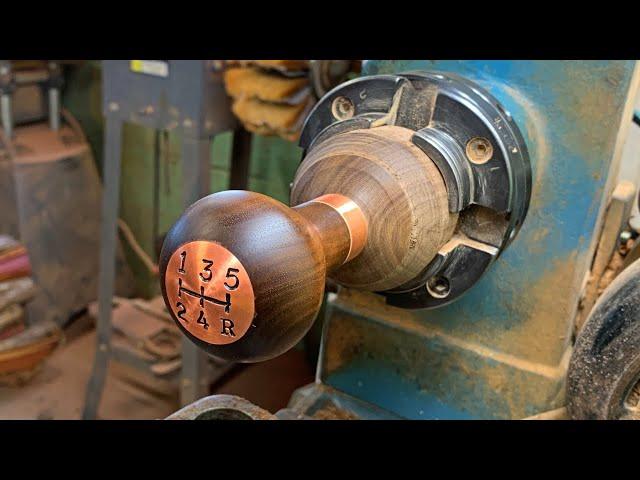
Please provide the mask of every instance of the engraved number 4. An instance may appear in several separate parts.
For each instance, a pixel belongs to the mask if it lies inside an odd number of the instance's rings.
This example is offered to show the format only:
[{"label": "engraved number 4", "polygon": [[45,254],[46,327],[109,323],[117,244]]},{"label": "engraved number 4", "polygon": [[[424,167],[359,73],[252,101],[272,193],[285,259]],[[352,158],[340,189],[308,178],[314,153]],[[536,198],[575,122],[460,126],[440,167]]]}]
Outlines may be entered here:
[{"label": "engraved number 4", "polygon": [[202,310],[200,310],[198,320],[197,318],[197,323],[203,325],[203,327],[206,331],[209,327],[209,325],[204,314]]}]

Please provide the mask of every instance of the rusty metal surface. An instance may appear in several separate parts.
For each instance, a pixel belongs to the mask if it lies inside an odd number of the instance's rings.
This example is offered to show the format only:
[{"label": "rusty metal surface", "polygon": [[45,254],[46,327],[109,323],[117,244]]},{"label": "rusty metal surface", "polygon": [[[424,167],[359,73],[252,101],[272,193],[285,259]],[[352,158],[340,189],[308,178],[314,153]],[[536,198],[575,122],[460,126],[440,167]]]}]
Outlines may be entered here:
[{"label": "rusty metal surface", "polygon": [[402,418],[392,413],[375,407],[320,383],[314,383],[298,389],[293,394],[287,407],[279,410],[275,415],[238,396],[222,394],[209,396],[193,403],[170,415],[166,420],[396,420]]},{"label": "rusty metal surface", "polygon": [[50,130],[48,124],[40,123],[16,128],[11,147],[14,151],[13,160],[17,165],[33,164],[59,161],[63,158],[86,155],[88,151],[88,144],[68,126],[64,126],[58,131]]},{"label": "rusty metal surface", "polygon": [[276,416],[244,399],[233,395],[226,395],[222,394],[209,396],[190,404],[166,418],[166,420],[277,420]]},{"label": "rusty metal surface", "polygon": [[517,238],[474,288],[453,304],[431,311],[411,313],[379,304],[373,294],[359,299],[344,289],[340,294],[326,328],[321,379],[342,391],[410,418],[521,418],[561,406],[567,362],[571,351],[573,324],[585,276],[591,264],[603,214],[617,168],[617,161],[634,90],[639,82],[634,61],[373,61],[365,63],[364,74],[387,74],[424,69],[458,73],[482,85],[506,107],[523,131],[532,158],[533,189],[529,213]]},{"label": "rusty metal surface", "polygon": [[168,306],[184,328],[197,338],[211,344],[224,345],[232,343],[243,337],[251,326],[255,312],[255,297],[249,276],[241,262],[229,251],[218,243],[203,241],[192,241],[175,250],[168,262],[165,277]]},{"label": "rusty metal surface", "polygon": [[[402,418],[392,413],[376,407],[321,383],[315,383],[300,388],[294,392],[287,408],[276,412],[279,418],[295,419],[336,420],[392,420]],[[295,411],[295,416],[290,413]]]},{"label": "rusty metal surface", "polygon": [[[70,315],[87,306],[97,295],[97,257],[99,220],[100,180],[90,151],[80,132],[66,126],[56,132],[50,131],[45,123],[15,128],[14,142],[0,145],[0,158],[4,158],[4,171],[11,174],[14,191],[11,199],[2,195],[2,224],[16,222],[17,236],[27,247],[35,281],[39,288],[37,296],[27,307],[29,321],[51,320],[63,325]],[[118,292],[125,296],[131,293],[132,282],[123,255],[118,253]]]}]

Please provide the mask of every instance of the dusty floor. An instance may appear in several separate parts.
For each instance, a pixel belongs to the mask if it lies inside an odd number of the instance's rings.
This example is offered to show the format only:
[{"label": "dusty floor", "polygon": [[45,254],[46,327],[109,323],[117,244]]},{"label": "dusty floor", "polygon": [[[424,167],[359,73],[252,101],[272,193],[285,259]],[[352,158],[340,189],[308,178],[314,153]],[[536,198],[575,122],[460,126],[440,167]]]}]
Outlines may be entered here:
[{"label": "dusty floor", "polygon": [[[36,376],[23,387],[0,387],[0,419],[81,419],[86,385],[91,371],[95,346],[95,332],[84,325],[67,332],[67,341],[44,363]],[[214,386],[212,393],[226,393],[239,395],[273,412],[285,407],[293,390],[313,381],[313,373],[302,352],[293,350],[271,361],[236,369]],[[164,418],[179,408],[177,390],[167,382],[145,376],[123,365],[111,362],[98,416],[102,419],[155,419]]]}]

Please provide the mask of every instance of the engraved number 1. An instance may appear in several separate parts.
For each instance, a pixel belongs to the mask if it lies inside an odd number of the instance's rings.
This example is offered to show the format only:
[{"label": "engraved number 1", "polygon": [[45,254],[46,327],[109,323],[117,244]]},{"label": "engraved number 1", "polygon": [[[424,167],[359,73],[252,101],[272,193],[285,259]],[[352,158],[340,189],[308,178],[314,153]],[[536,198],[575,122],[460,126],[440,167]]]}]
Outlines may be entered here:
[{"label": "engraved number 1", "polygon": [[187,253],[188,252],[184,251],[180,253],[181,258],[181,262],[179,270],[178,268],[178,273],[185,273],[184,266],[185,261]]}]

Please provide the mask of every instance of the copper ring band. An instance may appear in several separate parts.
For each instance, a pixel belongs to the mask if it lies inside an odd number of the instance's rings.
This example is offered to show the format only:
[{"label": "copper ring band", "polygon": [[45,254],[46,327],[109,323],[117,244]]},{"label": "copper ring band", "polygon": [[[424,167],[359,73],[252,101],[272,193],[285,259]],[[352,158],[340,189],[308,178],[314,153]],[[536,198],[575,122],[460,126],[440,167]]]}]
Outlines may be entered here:
[{"label": "copper ring band", "polygon": [[348,228],[350,239],[350,244],[349,251],[343,263],[346,263],[356,257],[363,249],[366,242],[368,231],[368,227],[366,217],[358,205],[352,199],[340,194],[325,194],[310,201],[324,204],[329,206],[339,213]]}]

